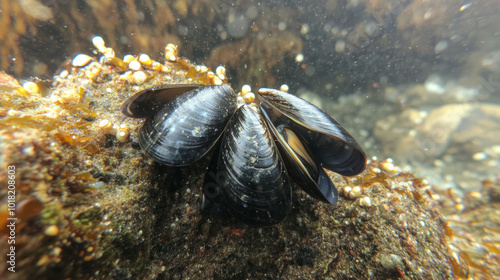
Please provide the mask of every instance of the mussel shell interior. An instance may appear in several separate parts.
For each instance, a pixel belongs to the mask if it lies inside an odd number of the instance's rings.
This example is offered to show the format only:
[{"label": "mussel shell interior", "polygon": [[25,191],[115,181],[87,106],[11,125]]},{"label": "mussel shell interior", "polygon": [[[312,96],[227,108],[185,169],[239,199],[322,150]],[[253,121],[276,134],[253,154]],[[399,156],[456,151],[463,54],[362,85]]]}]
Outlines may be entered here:
[{"label": "mussel shell interior", "polygon": [[339,124],[327,114],[314,105],[302,99],[288,93],[282,91],[271,89],[260,89],[259,92],[262,100],[261,106],[265,111],[277,110],[287,118],[281,118],[283,123],[290,127],[295,133],[299,133],[305,140],[312,151],[323,167],[342,175],[349,176],[356,175],[363,171],[366,166],[366,156],[362,149],[352,136]]},{"label": "mussel shell interior", "polygon": [[308,146],[318,158],[324,168],[328,169],[344,176],[353,176],[362,172],[366,167],[366,155],[361,151],[350,145],[332,138],[324,137],[324,134],[314,131],[309,130],[301,126],[295,125],[294,129],[304,137]]},{"label": "mussel shell interior", "polygon": [[305,143],[304,139],[295,133],[283,123],[288,118],[276,110],[272,109],[266,111],[261,106],[261,111],[270,129],[279,143],[279,151],[285,162],[287,170],[294,182],[312,197],[331,204],[335,204],[338,199],[337,189],[320,164],[314,155]]},{"label": "mussel shell interior", "polygon": [[198,87],[178,97],[166,104],[154,114],[146,119],[139,133],[139,143],[144,151],[155,160],[163,164],[177,166],[182,166],[192,164],[204,156],[214,145],[220,136],[237,107],[236,94],[228,86],[208,86],[204,87]]}]

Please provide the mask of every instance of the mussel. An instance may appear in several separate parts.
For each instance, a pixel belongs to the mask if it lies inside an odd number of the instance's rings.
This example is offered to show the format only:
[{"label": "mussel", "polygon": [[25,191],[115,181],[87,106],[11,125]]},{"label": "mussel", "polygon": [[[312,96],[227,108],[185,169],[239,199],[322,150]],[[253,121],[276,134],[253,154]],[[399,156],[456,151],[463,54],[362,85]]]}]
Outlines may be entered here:
[{"label": "mussel", "polygon": [[331,117],[313,104],[286,92],[272,89],[260,89],[257,95],[244,89],[237,95],[229,86],[169,85],[141,91],[126,100],[121,109],[127,117],[146,118],[139,132],[139,144],[148,156],[160,163],[171,166],[184,166],[192,164],[214,149],[204,181],[202,208],[223,217],[235,217],[246,223],[261,226],[276,224],[287,216],[292,206],[291,181],[295,182],[312,197],[327,203],[335,204],[338,198],[337,189],[323,168],[347,176],[359,174],[366,167],[366,155],[354,138]]}]

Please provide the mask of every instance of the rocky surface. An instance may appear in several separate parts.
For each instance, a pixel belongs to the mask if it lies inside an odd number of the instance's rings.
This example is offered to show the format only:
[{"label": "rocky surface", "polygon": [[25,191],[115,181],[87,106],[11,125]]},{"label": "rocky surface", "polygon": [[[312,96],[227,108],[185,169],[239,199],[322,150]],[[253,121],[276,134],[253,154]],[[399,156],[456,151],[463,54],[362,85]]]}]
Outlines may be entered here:
[{"label": "rocky surface", "polygon": [[[319,203],[295,189],[292,213],[281,224],[257,229],[232,219],[222,219],[201,211],[201,185],[208,158],[192,166],[174,170],[154,163],[144,155],[137,143],[137,132],[140,121],[126,118],[119,112],[122,102],[138,90],[165,83],[214,82],[200,67],[193,67],[187,60],[179,59],[173,62],[165,62],[161,71],[152,69],[154,64],[142,66],[143,70],[129,71],[117,60],[99,62],[92,60],[80,67],[64,64],[47,94],[29,87],[22,88],[9,76],[1,74],[0,117],[0,132],[1,150],[0,183],[5,187],[8,177],[8,166],[15,166],[16,206],[17,227],[15,231],[16,273],[7,272],[8,264],[4,262],[0,266],[2,277],[13,279],[204,279],[267,279],[288,278],[317,279],[440,279],[467,278],[468,266],[461,257],[461,249],[451,245],[453,234],[438,209],[439,200],[427,182],[401,170],[390,160],[370,161],[367,170],[358,176],[349,178],[330,173],[341,194],[338,204],[334,206]],[[2,187],[0,215],[3,223],[8,216],[7,189]],[[123,139],[109,131],[105,120],[117,125],[114,129],[131,130],[131,137]],[[5,256],[10,249],[7,245],[8,228],[2,224],[0,251]],[[143,72],[147,78],[138,81],[136,72]]]}]

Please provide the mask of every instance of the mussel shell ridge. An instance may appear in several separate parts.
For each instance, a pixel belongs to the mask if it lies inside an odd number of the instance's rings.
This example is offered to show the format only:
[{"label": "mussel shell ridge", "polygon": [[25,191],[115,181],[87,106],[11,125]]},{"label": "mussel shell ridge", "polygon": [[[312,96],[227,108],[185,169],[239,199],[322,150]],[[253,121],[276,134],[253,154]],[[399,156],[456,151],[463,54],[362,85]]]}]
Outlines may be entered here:
[{"label": "mussel shell ridge", "polygon": [[222,133],[227,123],[237,107],[236,94],[228,86],[209,86],[196,88],[178,97],[166,104],[152,116],[146,119],[139,133],[139,144],[146,153],[157,161],[163,164],[177,166],[189,165],[195,162],[205,155],[213,146]]},{"label": "mussel shell ridge", "polygon": [[231,214],[245,223],[262,226],[275,224],[284,219],[291,209],[291,185],[285,167],[272,138],[260,114],[248,105],[242,105],[231,119],[225,132],[222,141],[219,155],[213,155],[211,166],[217,166],[216,180],[211,179],[210,182],[216,182],[218,189],[210,191],[207,198],[207,190],[205,190],[205,198],[218,205],[212,209],[227,209]]}]

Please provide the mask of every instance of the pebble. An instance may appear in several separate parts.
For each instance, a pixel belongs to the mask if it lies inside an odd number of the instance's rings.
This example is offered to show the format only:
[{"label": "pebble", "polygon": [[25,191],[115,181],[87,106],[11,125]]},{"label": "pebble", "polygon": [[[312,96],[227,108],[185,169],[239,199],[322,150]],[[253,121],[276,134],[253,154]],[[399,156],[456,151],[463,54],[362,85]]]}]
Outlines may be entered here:
[{"label": "pebble", "polygon": [[215,77],[213,81],[213,84],[216,85],[222,85],[223,82],[222,81],[219,77]]},{"label": "pebble", "polygon": [[45,234],[49,236],[55,236],[59,233],[59,229],[56,225],[52,225],[48,227],[47,227],[45,231]]},{"label": "pebble", "polygon": [[118,128],[119,127],[115,125],[108,120],[106,119],[99,121],[98,127],[104,132],[108,134],[113,135],[117,133]]},{"label": "pebble", "polygon": [[117,132],[116,133],[116,137],[118,141],[124,143],[128,141],[130,134],[129,129],[125,124],[121,124]]},{"label": "pebble", "polygon": [[385,171],[389,172],[394,170],[395,167],[393,163],[391,162],[393,161],[386,161],[381,164],[381,168]]},{"label": "pebble", "polygon": [[352,190],[349,194],[350,198],[355,198],[359,197],[362,193],[361,188],[360,186],[357,186],[352,189]]},{"label": "pebble", "polygon": [[359,201],[359,205],[363,207],[371,207],[372,205],[371,199],[369,197],[365,196],[366,197],[362,197]]},{"label": "pebble", "polygon": [[465,205],[461,204],[456,204],[455,207],[458,211],[462,212],[466,209]]},{"label": "pebble", "polygon": [[444,162],[441,160],[437,159],[433,161],[434,166],[438,167],[442,167],[444,166]]},{"label": "pebble", "polygon": [[360,186],[359,186],[352,187],[345,187],[343,190],[344,196],[349,198],[354,199],[361,196],[362,194],[362,190]]},{"label": "pebble", "polygon": [[218,66],[216,69],[216,73],[218,77],[222,80],[224,80],[225,79],[226,71],[225,67],[221,66]]},{"label": "pebble", "polygon": [[137,84],[141,84],[146,81],[147,77],[146,73],[142,71],[136,71],[138,72],[134,72],[132,76],[133,80],[133,82]]},{"label": "pebble", "polygon": [[129,63],[134,60],[135,60],[134,56],[133,56],[129,54],[128,54],[123,57],[123,61],[128,64]]},{"label": "pebble", "polygon": [[171,71],[172,70],[168,67],[164,65],[161,67],[161,72],[166,73],[170,73]]},{"label": "pebble", "polygon": [[151,65],[151,68],[156,71],[161,71],[162,67],[162,66],[159,62],[153,61]]},{"label": "pebble", "polygon": [[53,247],[52,254],[55,256],[59,256],[62,251],[63,250],[59,247],[55,247],[54,249]]},{"label": "pebble", "polygon": [[153,63],[149,56],[146,54],[140,54],[139,59],[138,57],[139,62],[143,64],[144,65],[149,66]]},{"label": "pebble", "polygon": [[474,160],[479,161],[483,160],[487,158],[488,158],[488,154],[487,154],[483,152],[477,152],[479,153],[475,153],[472,157]]},{"label": "pebble", "polygon": [[115,53],[113,49],[111,48],[106,48],[105,52],[103,53],[105,57],[110,58],[111,58],[115,57]]},{"label": "pebble", "polygon": [[103,38],[99,36],[94,36],[92,40],[93,45],[100,51],[98,52],[105,53],[106,51],[105,43],[103,39]]},{"label": "pebble", "polygon": [[403,267],[404,265],[402,258],[400,256],[393,254],[388,254],[384,252],[381,252],[377,257],[377,261],[385,268],[389,270],[394,270],[400,267]]},{"label": "pebble", "polygon": [[297,55],[295,59],[296,62],[299,63],[303,62],[304,58],[304,55],[300,53],[300,54]]},{"label": "pebble", "polygon": [[251,87],[248,85],[244,85],[242,86],[241,95],[244,95],[250,92],[251,92]]},{"label": "pebble", "polygon": [[168,44],[165,49],[165,58],[169,61],[174,62],[176,61],[177,53],[177,46],[173,44]]},{"label": "pebble", "polygon": [[138,61],[134,60],[129,62],[128,67],[132,70],[136,71],[141,70],[142,66],[141,68],[141,63]]},{"label": "pebble", "polygon": [[67,70],[63,70],[59,73],[59,77],[64,78],[68,77],[69,73]]},{"label": "pebble", "polygon": [[97,63],[92,63],[90,67],[89,65],[90,71],[86,71],[86,77],[90,79],[94,79],[95,78],[99,75],[101,71],[101,67],[99,63],[95,62]]},{"label": "pebble", "polygon": [[33,82],[29,81],[27,82],[26,82],[22,85],[24,89],[30,93],[30,94],[34,94],[39,93],[40,90],[37,84]]},{"label": "pebble", "polygon": [[77,57],[76,55],[72,61],[72,65],[76,67],[82,67],[88,64],[92,59],[90,56],[83,54],[78,54]]}]

